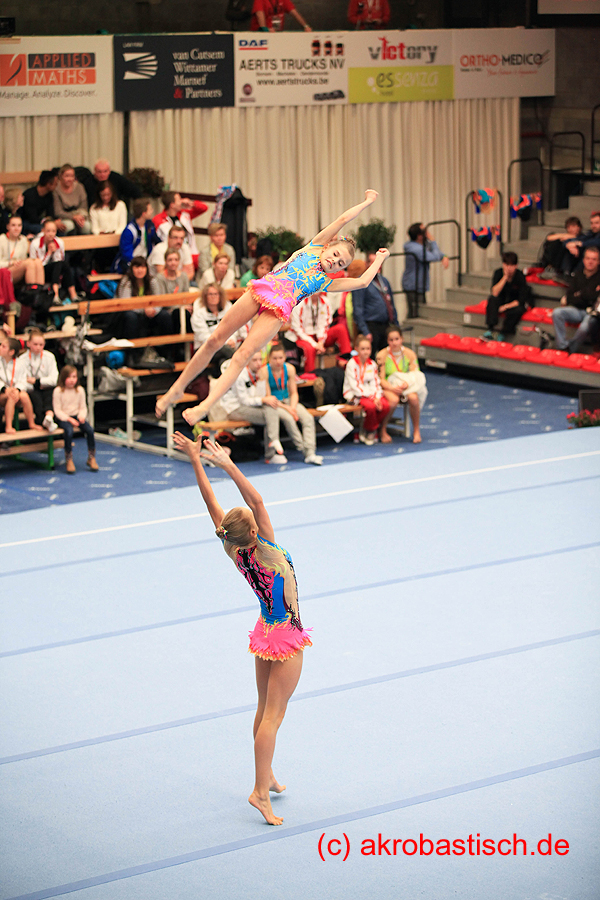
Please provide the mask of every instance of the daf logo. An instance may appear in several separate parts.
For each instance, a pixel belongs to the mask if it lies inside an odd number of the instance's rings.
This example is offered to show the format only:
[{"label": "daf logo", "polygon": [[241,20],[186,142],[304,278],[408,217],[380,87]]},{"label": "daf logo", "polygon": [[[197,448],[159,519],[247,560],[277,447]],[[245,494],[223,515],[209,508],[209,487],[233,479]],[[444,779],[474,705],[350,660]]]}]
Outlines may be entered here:
[{"label": "daf logo", "polygon": [[123,76],[123,80],[131,80],[150,79],[155,76],[158,69],[158,61],[156,55],[152,53],[140,52],[142,53],[123,53],[123,57],[125,65],[125,71]]}]

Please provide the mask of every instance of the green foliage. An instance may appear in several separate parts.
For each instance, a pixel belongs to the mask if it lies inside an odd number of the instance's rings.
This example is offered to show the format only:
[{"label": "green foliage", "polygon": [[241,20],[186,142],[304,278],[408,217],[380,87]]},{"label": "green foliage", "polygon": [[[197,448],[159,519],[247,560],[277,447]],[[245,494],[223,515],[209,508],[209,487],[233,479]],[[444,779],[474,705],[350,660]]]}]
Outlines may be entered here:
[{"label": "green foliage", "polygon": [[267,226],[265,230],[257,231],[257,237],[259,241],[265,238],[270,239],[274,249],[279,255],[280,261],[288,259],[293,253],[302,248],[305,244],[305,240],[296,233],[282,226],[276,228],[272,226]]},{"label": "green foliage", "polygon": [[165,188],[165,182],[163,177],[157,170],[150,168],[137,168],[128,173],[127,177],[141,188],[143,195],[155,198],[160,198]]},{"label": "green foliage", "polygon": [[358,249],[364,253],[375,252],[381,248],[387,248],[393,244],[396,232],[396,225],[387,227],[381,219],[376,218],[371,220],[366,224],[362,225],[351,235],[356,242]]}]

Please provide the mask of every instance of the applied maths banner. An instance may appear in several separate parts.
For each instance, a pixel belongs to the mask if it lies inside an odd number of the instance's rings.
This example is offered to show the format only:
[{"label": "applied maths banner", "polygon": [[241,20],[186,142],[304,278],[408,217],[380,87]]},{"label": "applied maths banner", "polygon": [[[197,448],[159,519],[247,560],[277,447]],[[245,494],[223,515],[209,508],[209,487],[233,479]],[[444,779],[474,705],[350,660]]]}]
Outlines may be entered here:
[{"label": "applied maths banner", "polygon": [[454,95],[456,99],[506,97],[549,96],[555,94],[555,33],[553,29],[465,29],[453,31],[454,57]]},{"label": "applied maths banner", "polygon": [[290,32],[284,33],[250,32],[246,33],[235,33],[235,105],[239,107],[250,106],[288,106],[334,104],[347,104],[347,72],[346,45],[348,33]]},{"label": "applied maths banner", "polygon": [[32,37],[16,38],[0,43],[0,117],[40,115],[57,115],[113,112],[112,38],[108,36],[71,36],[67,37]]},{"label": "applied maths banner", "polygon": [[172,35],[120,35],[114,37],[114,63],[115,109],[121,111],[205,107],[225,107],[234,105],[233,50],[233,34],[176,34]]},{"label": "applied maths banner", "polygon": [[391,102],[453,99],[452,31],[410,31],[387,31],[351,32],[348,36],[348,69],[349,103]]}]

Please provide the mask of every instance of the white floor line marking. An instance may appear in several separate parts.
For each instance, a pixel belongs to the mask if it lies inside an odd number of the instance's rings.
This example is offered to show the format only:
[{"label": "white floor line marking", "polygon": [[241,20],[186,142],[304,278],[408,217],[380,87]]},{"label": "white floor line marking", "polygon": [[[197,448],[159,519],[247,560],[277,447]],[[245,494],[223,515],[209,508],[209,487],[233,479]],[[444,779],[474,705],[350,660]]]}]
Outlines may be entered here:
[{"label": "white floor line marking", "polygon": [[[329,498],[416,484],[519,468],[550,463],[566,461],[600,455],[600,450],[536,460],[495,466],[410,479],[382,484],[353,488],[281,500],[267,501],[269,507]],[[111,532],[206,517],[209,515],[206,511],[198,513],[96,529],[2,543],[0,549],[43,542]]]}]

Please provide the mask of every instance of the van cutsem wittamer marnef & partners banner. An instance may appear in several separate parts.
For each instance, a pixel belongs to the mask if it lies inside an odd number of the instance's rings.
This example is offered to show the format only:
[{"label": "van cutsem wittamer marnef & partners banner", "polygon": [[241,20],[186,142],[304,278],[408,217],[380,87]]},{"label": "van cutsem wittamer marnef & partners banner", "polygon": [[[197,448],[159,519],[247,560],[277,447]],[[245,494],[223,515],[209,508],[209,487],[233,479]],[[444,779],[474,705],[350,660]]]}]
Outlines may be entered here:
[{"label": "van cutsem wittamer marnef & partners banner", "polygon": [[347,42],[352,33],[313,32],[309,33],[283,32],[278,33],[249,32],[235,34],[235,105],[239,107],[264,106],[298,106],[332,104],[344,104],[348,103]]},{"label": "van cutsem wittamer marnef & partners banner", "polygon": [[348,90],[350,103],[392,102],[453,99],[452,32],[427,30],[421,31],[409,30],[405,31],[385,31],[351,32],[348,36]]},{"label": "van cutsem wittamer marnef & partners banner", "polygon": [[112,36],[70,36],[65,37],[31,37],[15,38],[0,42],[0,117],[55,115],[113,112],[113,77]]}]

